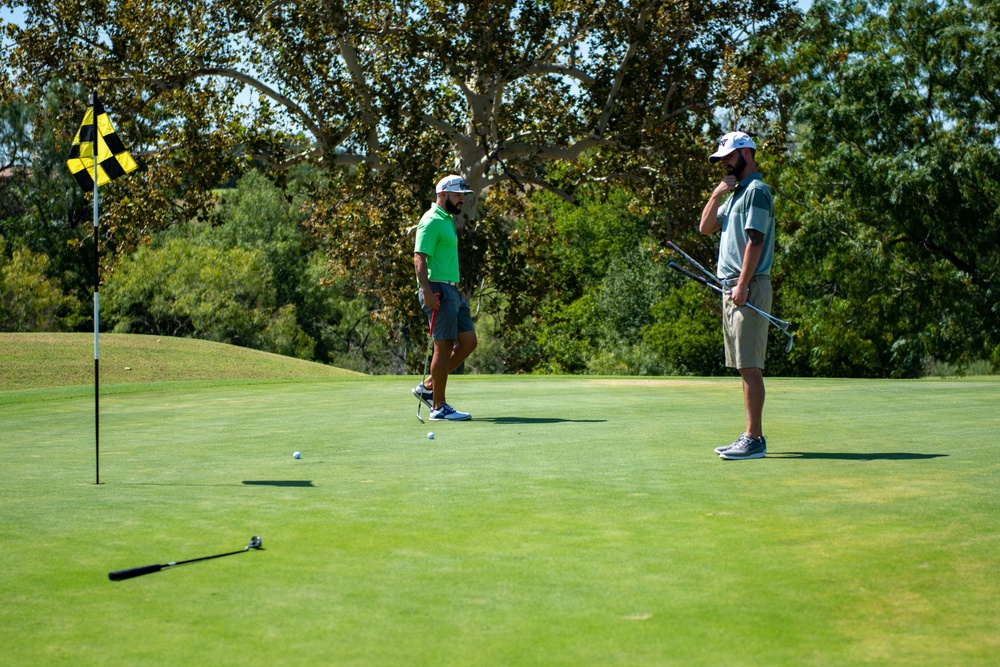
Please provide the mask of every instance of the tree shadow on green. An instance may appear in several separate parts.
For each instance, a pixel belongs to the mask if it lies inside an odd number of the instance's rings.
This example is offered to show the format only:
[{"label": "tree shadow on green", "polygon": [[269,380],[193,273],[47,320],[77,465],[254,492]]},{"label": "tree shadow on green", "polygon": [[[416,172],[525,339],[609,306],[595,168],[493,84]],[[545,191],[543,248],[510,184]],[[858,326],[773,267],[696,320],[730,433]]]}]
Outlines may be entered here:
[{"label": "tree shadow on green", "polygon": [[[311,480],[243,480],[242,485],[270,486],[289,487],[306,487],[315,488]],[[207,483],[167,482],[143,482],[139,483],[123,483],[122,486],[168,486],[215,487],[236,486],[234,482],[226,483],[217,483],[213,484]]]},{"label": "tree shadow on green", "polygon": [[603,423],[608,420],[602,419],[578,419],[580,420],[557,418],[536,418],[509,416],[511,417],[478,418],[474,421],[488,422],[500,424],[541,424],[564,423]]},{"label": "tree shadow on green", "polygon": [[315,488],[313,485],[311,480],[247,480],[243,481],[243,485],[273,486],[284,487],[306,487]]},{"label": "tree shadow on green", "polygon": [[901,460],[923,460],[949,456],[945,454],[926,454],[902,452],[870,453],[842,453],[820,452],[782,452],[780,453],[768,453],[766,458],[783,459],[819,459],[852,461]]}]

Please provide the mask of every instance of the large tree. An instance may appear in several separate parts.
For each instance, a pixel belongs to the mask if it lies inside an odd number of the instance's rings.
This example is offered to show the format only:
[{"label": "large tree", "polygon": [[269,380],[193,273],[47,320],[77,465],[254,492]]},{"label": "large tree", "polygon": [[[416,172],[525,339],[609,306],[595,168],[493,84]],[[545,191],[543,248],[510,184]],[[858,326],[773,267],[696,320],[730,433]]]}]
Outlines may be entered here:
[{"label": "large tree", "polygon": [[[59,79],[99,88],[134,125],[130,133],[150,150],[187,149],[181,138],[237,130],[225,121],[240,120],[251,132],[225,138],[251,142],[246,148],[275,164],[308,156],[332,164],[365,164],[378,171],[406,161],[459,171],[478,192],[504,177],[505,167],[523,183],[553,188],[569,197],[573,193],[551,183],[544,165],[554,160],[573,161],[591,147],[609,147],[622,151],[664,147],[663,137],[711,118],[715,105],[725,101],[723,70],[749,36],[772,29],[784,15],[780,2],[565,1],[493,0],[477,2],[277,0],[265,5],[237,0],[82,2],[67,0],[6,0],[2,5],[24,8],[23,27],[8,27],[10,69],[20,87],[35,88]],[[248,85],[265,103],[250,113],[258,123],[233,114],[234,94]],[[270,131],[261,139],[251,131],[265,127]],[[491,173],[489,167],[500,160],[505,164]]]},{"label": "large tree", "polygon": [[919,376],[928,357],[961,365],[989,357],[1000,367],[1000,158],[996,137],[1000,124],[1000,2],[993,0],[902,1],[852,0],[844,3],[816,2],[807,21],[808,37],[791,57],[789,97],[795,149],[778,187],[785,228],[789,231],[783,262],[795,279],[784,284],[784,303],[809,325],[801,331],[800,359],[817,375]]},{"label": "large tree", "polygon": [[[707,179],[703,140],[716,136],[718,109],[747,110],[757,101],[754,38],[778,30],[790,15],[789,0],[639,0],[492,0],[465,2],[430,0],[276,0],[267,4],[232,0],[155,1],[2,0],[24,10],[23,25],[6,27],[11,44],[5,88],[32,94],[56,80],[99,88],[116,122],[144,165],[140,174],[114,183],[121,195],[107,198],[106,215],[116,242],[130,248],[158,224],[211,212],[205,192],[251,158],[274,169],[305,160],[331,169],[326,191],[317,192],[310,210],[316,233],[329,235],[346,266],[380,296],[388,314],[399,309],[409,270],[404,232],[431,198],[433,181],[447,171],[461,174],[473,186],[465,222],[474,221],[464,242],[466,288],[488,278],[507,292],[526,289],[517,267],[527,249],[511,242],[511,213],[522,189],[543,188],[573,202],[580,187],[612,181],[638,189],[665,237],[676,221],[692,219]],[[63,113],[66,146],[82,112],[82,97]],[[486,193],[494,200],[490,215],[479,204]]]}]

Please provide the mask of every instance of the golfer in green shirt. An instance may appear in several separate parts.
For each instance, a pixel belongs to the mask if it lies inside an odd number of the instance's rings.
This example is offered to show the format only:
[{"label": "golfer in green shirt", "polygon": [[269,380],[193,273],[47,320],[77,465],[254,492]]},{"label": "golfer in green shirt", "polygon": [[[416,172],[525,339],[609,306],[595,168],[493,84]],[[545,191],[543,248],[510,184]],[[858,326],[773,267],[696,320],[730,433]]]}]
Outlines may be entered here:
[{"label": "golfer in green shirt", "polygon": [[446,401],[446,387],[449,374],[463,362],[478,345],[469,308],[459,288],[460,281],[457,232],[453,216],[461,212],[466,194],[472,192],[463,178],[455,174],[443,178],[436,184],[436,202],[422,217],[417,227],[414,254],[414,263],[419,289],[419,300],[429,320],[433,342],[433,352],[429,375],[412,390],[413,394],[430,408],[430,421],[459,421],[471,419],[471,414],[454,410]]}]

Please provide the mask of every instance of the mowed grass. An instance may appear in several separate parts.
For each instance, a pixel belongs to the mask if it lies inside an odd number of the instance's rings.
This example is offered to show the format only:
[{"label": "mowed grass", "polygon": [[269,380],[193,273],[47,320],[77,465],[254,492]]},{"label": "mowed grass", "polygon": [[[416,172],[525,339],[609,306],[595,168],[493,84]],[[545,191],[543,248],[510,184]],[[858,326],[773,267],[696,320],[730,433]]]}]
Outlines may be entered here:
[{"label": "mowed grass", "polygon": [[[101,391],[101,485],[95,485],[93,389],[85,386],[0,391],[0,542],[4,561],[0,573],[0,654],[13,665],[994,665],[1000,652],[1000,471],[995,443],[1000,426],[1000,383],[993,379],[902,381],[769,379],[766,419],[770,455],[762,461],[723,462],[710,449],[738,435],[743,419],[738,380],[515,377],[455,377],[449,385],[450,400],[475,416],[468,423],[418,423],[410,391],[415,377],[303,377],[291,359],[287,370],[249,379],[182,381],[184,362],[160,373],[171,382],[109,385]],[[178,567],[131,580],[111,583],[107,571],[239,550],[261,534],[265,549]],[[211,356],[225,355],[229,348],[211,345]]]},{"label": "mowed grass", "polygon": [[[199,380],[316,379],[326,379],[358,374],[353,372],[291,358],[223,344],[184,338],[138,335],[101,334],[98,343],[100,385]],[[67,333],[0,333],[0,391],[87,385],[94,386],[94,334]]]}]

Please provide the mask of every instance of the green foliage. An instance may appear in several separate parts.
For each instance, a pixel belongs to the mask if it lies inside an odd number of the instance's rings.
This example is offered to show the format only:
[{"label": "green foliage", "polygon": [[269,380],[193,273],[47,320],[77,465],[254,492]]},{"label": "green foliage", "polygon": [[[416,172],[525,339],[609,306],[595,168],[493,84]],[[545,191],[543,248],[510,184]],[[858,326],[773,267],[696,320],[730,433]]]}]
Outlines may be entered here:
[{"label": "green foliage", "polygon": [[[634,188],[649,209],[671,209],[657,216],[660,236],[700,198],[698,183],[706,171],[701,142],[718,104],[737,105],[753,96],[731,73],[750,71],[761,55],[748,45],[764,34],[778,34],[791,14],[786,0],[684,3],[657,0],[541,3],[530,0],[506,0],[458,6],[436,0],[271,3],[261,7],[234,0],[211,0],[166,7],[152,0],[82,6],[69,0],[23,0],[23,25],[5,27],[11,46],[1,92],[37,98],[41,89],[66,81],[98,87],[120,134],[139,153],[140,171],[108,187],[102,248],[107,266],[165,226],[215,215],[210,189],[245,170],[252,160],[279,170],[304,161],[328,171],[309,197],[309,221],[397,345],[419,338],[420,316],[414,307],[410,239],[404,233],[430,203],[432,185],[446,170],[460,172],[472,185],[463,240],[463,284],[466,294],[485,282],[509,298],[501,327],[523,321],[554,268],[546,266],[547,250],[512,237],[521,207],[520,186],[546,190],[574,203],[596,183]],[[78,125],[83,95],[63,90],[63,102],[47,112],[64,146]],[[243,89],[258,96],[249,106],[236,103]],[[402,355],[415,364],[412,349]]]},{"label": "green foliage", "polygon": [[46,255],[35,253],[23,246],[15,247],[8,256],[6,239],[0,235],[0,331],[13,332],[42,331],[60,331],[71,330],[78,321],[79,302],[72,296],[64,293],[59,280],[48,277],[49,260]]},{"label": "green foliage", "polygon": [[929,357],[961,366],[989,357],[1000,343],[1000,243],[1000,154],[995,143],[1000,114],[995,84],[1000,66],[995,42],[1000,26],[996,2],[929,2],[912,0],[902,3],[868,2],[816,2],[809,15],[802,49],[789,58],[790,85],[786,92],[796,133],[790,161],[778,180],[779,218],[788,234],[778,266],[790,277],[780,291],[784,307],[805,325],[799,335],[810,372],[820,375],[911,377],[921,374]]},{"label": "green foliage", "polygon": [[251,174],[241,181],[239,189],[225,198],[220,208],[228,223],[215,228],[196,225],[177,229],[152,245],[136,250],[108,281],[105,298],[107,323],[117,332],[191,336],[250,347],[308,359],[313,358],[315,343],[297,323],[296,304],[279,298],[279,285],[287,292],[287,280],[307,258],[295,245],[296,222],[278,190],[259,175]]},{"label": "green foliage", "polygon": [[47,90],[32,105],[18,98],[0,104],[0,200],[0,232],[12,247],[21,247],[48,258],[46,275],[59,281],[63,288],[81,302],[80,323],[85,323],[90,299],[94,286],[93,270],[92,207],[85,202],[83,194],[65,166],[65,153],[59,149],[56,129],[48,120],[48,111],[58,103],[58,92]]},{"label": "green foliage", "polygon": [[650,217],[632,209],[630,193],[616,188],[605,193],[596,190],[576,207],[545,192],[531,197],[510,237],[516,243],[511,254],[532,257],[526,272],[538,286],[519,313],[512,298],[502,299],[497,309],[505,338],[515,342],[506,346],[505,367],[536,372],[662,374],[664,365],[643,340],[642,329],[654,321],[650,307],[672,288],[665,263],[658,261],[654,252]]},{"label": "green foliage", "polygon": [[260,251],[235,248],[226,250],[191,243],[181,239],[171,239],[156,248],[146,247],[136,250],[107,283],[104,299],[107,325],[119,333],[143,333],[193,337],[268,350],[274,343],[265,332],[282,318],[271,283],[270,269]]},{"label": "green foliage", "polygon": [[259,172],[248,172],[233,190],[221,191],[214,219],[220,224],[190,223],[153,235],[150,246],[135,250],[108,281],[105,319],[115,331],[205,338],[368,372],[392,370],[398,363],[378,324],[372,322],[366,300],[351,291],[347,277],[333,273],[322,248],[302,224],[303,189],[312,177],[305,172],[282,189]]},{"label": "green foliage", "polygon": [[[517,0],[454,7],[441,2],[273,3],[263,8],[222,0],[168,8],[147,1],[81,6],[67,0],[28,0],[21,26],[3,26],[10,50],[0,76],[0,162],[14,166],[0,185],[0,229],[12,247],[33,253],[18,260],[76,297],[82,311],[51,326],[82,326],[90,283],[89,207],[62,164],[89,86],[98,81],[128,82],[101,91],[116,127],[139,158],[140,171],[103,189],[99,250],[109,289],[134,279],[121,323],[204,332],[372,373],[422,368],[427,325],[415,302],[410,228],[432,201],[431,184],[445,172],[458,171],[473,185],[461,231],[462,287],[481,311],[479,359],[470,359],[472,370],[716,374],[722,362],[715,295],[670,278],[654,250],[670,237],[711,266],[716,239],[688,236],[715,173],[705,159],[706,140],[732,124],[757,133],[762,168],[776,195],[778,230],[774,311],[792,322],[797,346],[785,356],[781,336],[771,336],[767,371],[786,375],[916,377],[935,363],[962,370],[984,359],[1000,368],[1000,153],[997,149],[1000,12],[996,0],[818,1],[802,19],[784,2],[617,2],[541,4]],[[176,280],[201,281],[143,304],[140,282],[160,279],[149,256],[143,274],[123,258],[146,243],[184,268]],[[225,276],[195,274],[197,263],[215,261],[243,280],[242,302],[225,309],[239,287]],[[234,104],[244,84],[260,94],[249,107]],[[238,188],[216,195],[211,189],[245,172]],[[240,262],[262,273],[245,277]]]},{"label": "green foliage", "polygon": [[671,291],[663,300],[656,303],[652,310],[655,321],[647,326],[643,332],[645,342],[657,354],[671,374],[709,376],[722,375],[726,373],[722,336],[719,298],[714,297],[717,293],[691,281]]}]

